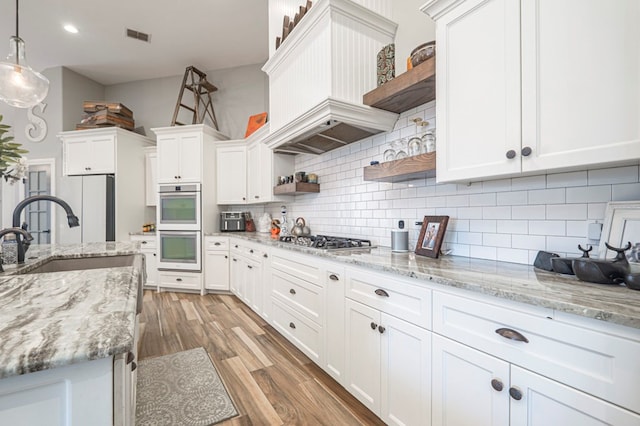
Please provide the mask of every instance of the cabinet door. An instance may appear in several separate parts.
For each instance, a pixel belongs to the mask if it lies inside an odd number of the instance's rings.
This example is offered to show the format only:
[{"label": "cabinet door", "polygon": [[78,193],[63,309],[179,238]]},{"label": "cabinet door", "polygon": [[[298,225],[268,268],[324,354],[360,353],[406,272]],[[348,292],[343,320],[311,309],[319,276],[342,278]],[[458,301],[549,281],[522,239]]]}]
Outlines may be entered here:
[{"label": "cabinet door", "polygon": [[640,158],[640,19],[640,3],[636,0],[619,0],[605,4],[598,0],[538,0],[522,2],[522,88],[523,146],[532,147],[532,154],[522,160],[522,171],[538,170],[587,165]]},{"label": "cabinet door", "polygon": [[260,143],[255,143],[249,147],[247,151],[248,167],[248,174],[247,191],[248,203],[257,203],[262,202],[261,198],[262,192],[262,169],[263,165],[262,162],[266,159],[262,159],[260,155]]},{"label": "cabinet door", "polygon": [[146,179],[145,183],[146,195],[146,206],[157,206],[158,189],[157,184],[158,180],[157,171],[157,153],[145,153],[145,173]]},{"label": "cabinet door", "polygon": [[251,261],[247,261],[246,266],[247,269],[245,282],[246,284],[246,297],[245,299],[247,303],[256,313],[261,314],[263,298],[261,288],[261,283],[262,271],[260,262]]},{"label": "cabinet door", "polygon": [[558,383],[518,367],[511,366],[511,386],[523,395],[518,399],[512,398],[511,405],[511,426],[528,426],[532,425],[559,426],[572,425],[589,426],[604,425],[631,426],[640,424],[640,416],[631,412],[564,385]]},{"label": "cabinet door", "polygon": [[140,251],[145,255],[145,261],[147,276],[147,281],[146,286],[153,287],[157,286],[158,279],[157,276],[158,271],[157,268],[157,255],[154,249],[146,250],[144,249]]},{"label": "cabinet door", "polygon": [[465,426],[469,425],[502,426],[509,426],[509,364],[496,358],[433,333],[432,339],[433,348],[432,393],[432,426]]},{"label": "cabinet door", "polygon": [[180,169],[180,142],[178,136],[164,136],[157,139],[158,159],[158,183],[174,183],[179,181]]},{"label": "cabinet door", "polygon": [[[520,2],[511,0],[471,0],[463,3],[437,21],[438,58],[436,62],[438,101],[436,105],[438,125],[437,132],[437,178],[438,182],[471,179],[520,172],[521,125],[520,110]],[[506,157],[510,150],[515,155],[511,160]]]},{"label": "cabinet door", "polygon": [[180,136],[180,172],[179,174],[181,182],[200,182],[202,178],[202,172],[201,168],[202,162],[202,134],[197,132],[195,133],[189,133]]},{"label": "cabinet door", "polygon": [[380,416],[384,422],[390,425],[429,425],[431,420],[431,332],[389,315],[382,314],[378,331],[381,335],[381,409]]},{"label": "cabinet door", "polygon": [[208,290],[229,290],[229,280],[230,276],[229,265],[229,257],[226,252],[214,251],[207,251],[205,258],[205,282],[204,287]]},{"label": "cabinet door", "polygon": [[233,293],[241,299],[244,299],[244,286],[245,272],[244,263],[243,259],[235,254],[231,253],[230,272],[230,289],[232,293]]},{"label": "cabinet door", "polygon": [[247,191],[247,158],[246,147],[242,146],[236,147],[219,147],[217,150],[217,166],[216,170],[217,180],[217,204],[245,204]]},{"label": "cabinet door", "polygon": [[345,364],[345,295],[344,280],[345,276],[343,268],[332,265],[326,272],[326,287],[324,292],[325,298],[324,308],[326,309],[324,317],[325,319],[325,362],[324,369],[330,375],[339,383],[344,386]]},{"label": "cabinet door", "polygon": [[380,323],[380,313],[376,310],[347,298],[345,302],[346,310],[346,337],[345,341],[346,355],[346,389],[376,415],[380,415],[380,400],[381,396],[380,369],[381,362],[380,345],[380,334],[378,330]]},{"label": "cabinet door", "polygon": [[65,175],[71,175],[111,174],[115,173],[115,136],[111,135],[105,135],[86,138],[75,138],[64,141],[65,147]]}]

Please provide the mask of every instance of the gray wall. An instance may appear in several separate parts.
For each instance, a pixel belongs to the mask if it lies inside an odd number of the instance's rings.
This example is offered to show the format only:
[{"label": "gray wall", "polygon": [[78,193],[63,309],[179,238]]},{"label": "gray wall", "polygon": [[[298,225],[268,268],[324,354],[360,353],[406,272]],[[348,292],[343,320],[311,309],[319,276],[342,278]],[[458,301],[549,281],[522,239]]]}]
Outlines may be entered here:
[{"label": "gray wall", "polygon": [[[244,138],[245,131],[249,116],[262,112],[267,111],[268,102],[267,95],[267,77],[261,70],[261,65],[250,65],[241,67],[206,72],[208,81],[215,85],[218,89],[212,96],[214,108],[220,131],[232,139]],[[154,137],[150,128],[170,126],[182,80],[182,75],[178,76],[125,83],[106,87],[105,94],[107,100],[122,103],[133,111],[136,127],[143,127],[147,136]],[[187,96],[191,92],[187,92],[184,97],[186,104]]]}]

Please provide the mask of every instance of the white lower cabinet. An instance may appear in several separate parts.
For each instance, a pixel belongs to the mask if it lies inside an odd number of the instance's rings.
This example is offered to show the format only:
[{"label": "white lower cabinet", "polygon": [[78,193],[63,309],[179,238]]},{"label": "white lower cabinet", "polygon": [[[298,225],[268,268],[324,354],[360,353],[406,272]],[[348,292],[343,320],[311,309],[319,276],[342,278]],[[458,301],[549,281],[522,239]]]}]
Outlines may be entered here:
[{"label": "white lower cabinet", "polygon": [[230,284],[229,245],[229,239],[224,237],[217,237],[205,236],[204,247],[205,257],[204,264],[204,287],[205,291],[228,291]]},{"label": "white lower cabinet", "polygon": [[159,280],[158,285],[159,291],[161,288],[179,290],[187,290],[202,291],[202,274],[199,272],[166,271],[159,271],[158,274]]},{"label": "white lower cabinet", "polygon": [[265,286],[268,288],[269,278],[265,280],[263,264],[268,266],[268,261],[269,256],[267,250],[256,244],[246,242],[233,239],[230,242],[230,290],[257,313],[260,315],[264,315]]},{"label": "white lower cabinet", "polygon": [[324,311],[325,325],[324,341],[325,355],[323,365],[324,370],[340,384],[345,386],[345,300],[344,280],[345,276],[344,268],[340,265],[328,264],[325,272]]},{"label": "white lower cabinet", "polygon": [[431,346],[431,333],[427,330],[347,298],[346,303],[346,388],[361,402],[388,424],[401,425],[430,425]]},{"label": "white lower cabinet", "polygon": [[134,242],[140,242],[140,251],[145,257],[145,263],[147,278],[145,284],[145,288],[150,288],[157,289],[158,281],[157,256],[156,247],[156,235],[131,235],[130,240]]},{"label": "white lower cabinet", "polygon": [[444,337],[433,334],[433,384],[432,388],[433,414],[433,426],[459,426],[476,425],[508,426],[543,425],[547,426],[584,425],[640,425],[640,416],[575,389],[559,383]]}]

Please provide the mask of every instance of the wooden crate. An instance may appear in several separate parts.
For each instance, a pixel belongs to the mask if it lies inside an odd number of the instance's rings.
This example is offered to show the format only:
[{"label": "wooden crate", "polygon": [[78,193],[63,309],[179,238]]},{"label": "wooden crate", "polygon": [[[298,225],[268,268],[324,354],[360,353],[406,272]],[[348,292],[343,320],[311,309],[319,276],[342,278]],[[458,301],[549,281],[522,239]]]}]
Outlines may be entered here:
[{"label": "wooden crate", "polygon": [[90,114],[82,120],[81,125],[119,125],[119,126],[129,130],[133,130],[134,126],[134,120],[131,118],[125,117],[111,112],[105,109]]},{"label": "wooden crate", "polygon": [[92,113],[104,110],[106,110],[112,113],[127,117],[133,119],[133,112],[127,107],[120,103],[111,103],[103,101],[84,101],[83,106],[83,110],[88,113]]}]

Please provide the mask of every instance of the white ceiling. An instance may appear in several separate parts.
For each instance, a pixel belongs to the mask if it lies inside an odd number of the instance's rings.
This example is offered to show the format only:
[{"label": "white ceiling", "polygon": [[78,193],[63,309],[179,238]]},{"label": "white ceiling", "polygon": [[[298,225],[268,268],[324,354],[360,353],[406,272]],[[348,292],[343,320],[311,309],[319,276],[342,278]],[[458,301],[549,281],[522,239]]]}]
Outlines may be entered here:
[{"label": "white ceiling", "polygon": [[[204,71],[266,62],[268,55],[268,28],[267,0],[109,0],[105,1],[73,0],[20,0],[20,36],[25,42],[28,65],[39,71],[51,67],[64,66],[105,85],[183,74],[186,67],[192,65]],[[0,60],[4,60],[9,51],[9,39],[15,32],[15,0],[1,0],[0,5]],[[125,37],[126,27],[151,34],[151,44]],[[79,29],[78,35],[65,32],[63,25],[71,23]]]}]

